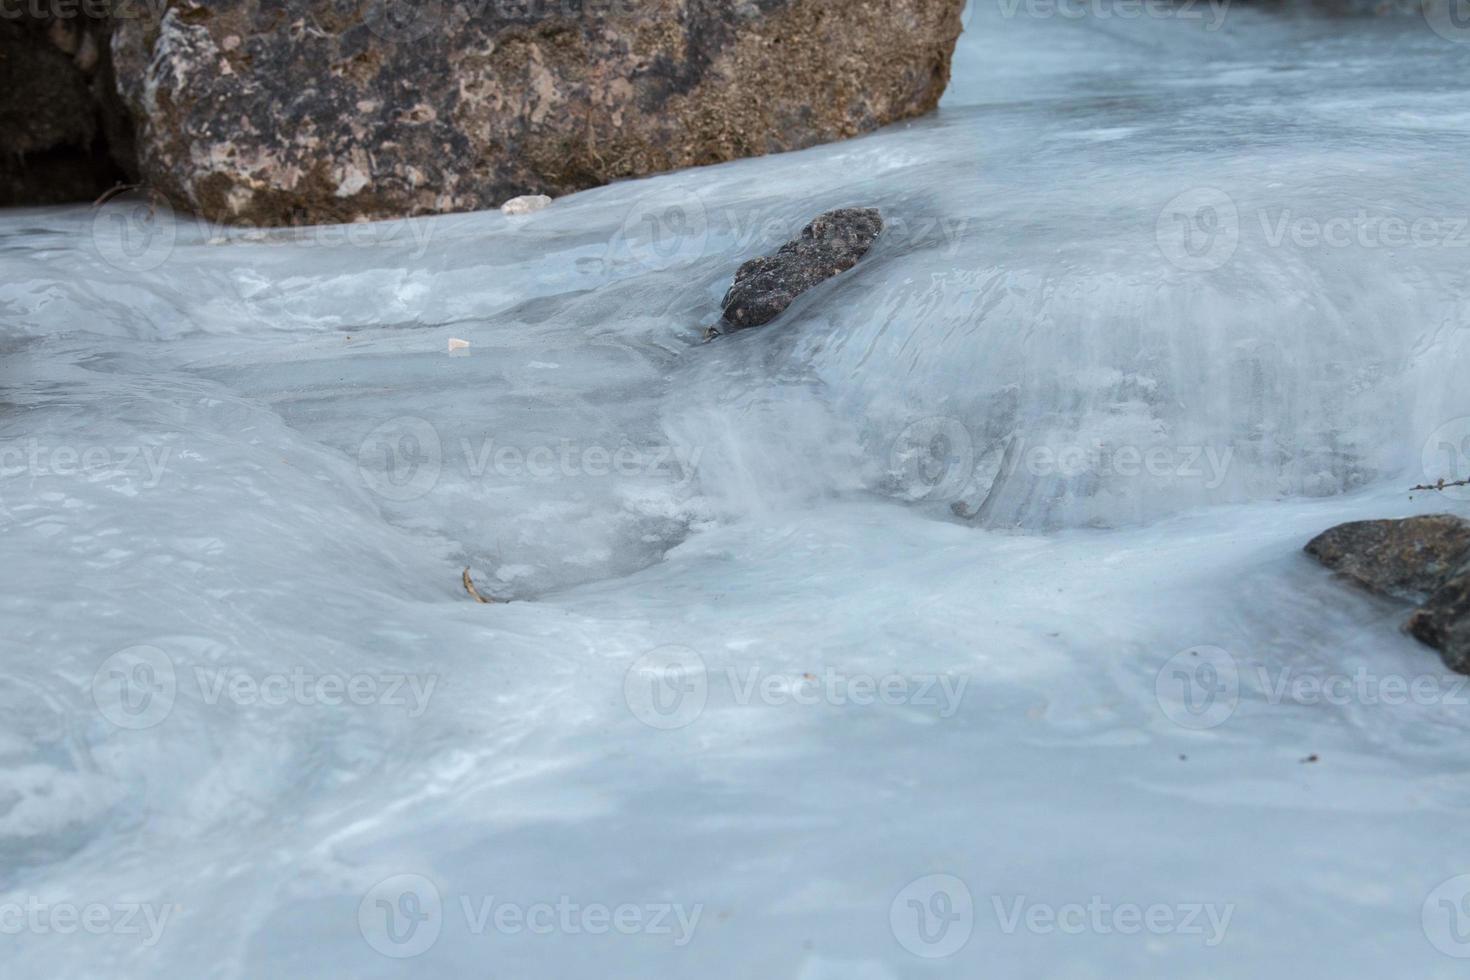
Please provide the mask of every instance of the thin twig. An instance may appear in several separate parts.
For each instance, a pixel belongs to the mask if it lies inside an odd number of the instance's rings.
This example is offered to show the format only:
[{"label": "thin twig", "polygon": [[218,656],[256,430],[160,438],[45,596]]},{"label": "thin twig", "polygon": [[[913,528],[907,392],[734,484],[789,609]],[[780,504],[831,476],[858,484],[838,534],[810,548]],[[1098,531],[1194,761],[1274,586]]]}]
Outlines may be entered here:
[{"label": "thin twig", "polygon": [[1410,488],[1410,491],[1425,490],[1434,490],[1438,491],[1450,487],[1465,486],[1470,485],[1470,478],[1450,482],[1446,482],[1442,477],[1434,484],[1421,484]]},{"label": "thin twig", "polygon": [[463,571],[462,576],[462,582],[468,594],[478,602],[484,604],[491,604],[497,602],[498,600],[487,598],[478,591],[470,575],[470,570],[467,566]]}]

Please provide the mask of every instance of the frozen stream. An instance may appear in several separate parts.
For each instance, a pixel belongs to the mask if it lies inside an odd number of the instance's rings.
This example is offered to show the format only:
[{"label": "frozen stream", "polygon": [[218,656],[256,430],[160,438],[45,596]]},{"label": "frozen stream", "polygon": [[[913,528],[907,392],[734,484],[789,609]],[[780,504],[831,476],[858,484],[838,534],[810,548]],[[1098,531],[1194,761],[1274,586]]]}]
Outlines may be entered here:
[{"label": "frozen stream", "polygon": [[[261,236],[179,219],[138,222],[137,203],[0,213],[0,927],[5,977],[973,978],[1463,977],[1470,950],[1469,691],[1397,627],[1406,610],[1345,589],[1299,552],[1311,535],[1341,520],[1470,507],[1470,499],[1405,492],[1470,446],[1469,50],[1412,19],[1300,21],[1197,6],[1198,19],[1036,17],[1007,3],[974,11],[941,112],[849,143],[592,190],[520,219],[493,213]],[[697,344],[738,262],[772,248],[822,209],[878,205],[890,227],[859,269],[804,299],[777,326]],[[516,601],[480,606],[460,586],[466,565],[483,591]]]}]

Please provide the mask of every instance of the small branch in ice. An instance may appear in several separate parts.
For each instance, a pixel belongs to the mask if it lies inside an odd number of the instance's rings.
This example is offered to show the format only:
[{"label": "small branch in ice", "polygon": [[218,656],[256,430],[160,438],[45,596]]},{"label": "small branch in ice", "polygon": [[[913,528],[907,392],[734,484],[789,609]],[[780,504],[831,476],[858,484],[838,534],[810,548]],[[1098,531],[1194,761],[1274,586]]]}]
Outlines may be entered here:
[{"label": "small branch in ice", "polygon": [[1433,490],[1438,491],[1450,487],[1465,486],[1470,485],[1470,478],[1447,482],[1441,477],[1435,484],[1421,484],[1410,488],[1410,491],[1425,490]]},{"label": "small branch in ice", "polygon": [[471,577],[469,568],[465,567],[462,574],[462,582],[464,587],[468,594],[478,602],[484,604],[492,604],[500,601],[492,598],[487,598],[478,591]]}]

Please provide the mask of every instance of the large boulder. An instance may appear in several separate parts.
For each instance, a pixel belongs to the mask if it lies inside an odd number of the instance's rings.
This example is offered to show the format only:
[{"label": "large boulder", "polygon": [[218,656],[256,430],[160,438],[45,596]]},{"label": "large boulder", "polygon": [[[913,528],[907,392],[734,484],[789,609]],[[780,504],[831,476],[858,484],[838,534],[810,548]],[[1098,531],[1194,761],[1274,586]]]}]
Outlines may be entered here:
[{"label": "large boulder", "polygon": [[1303,549],[1322,563],[1367,588],[1388,595],[1421,603],[1470,559],[1470,523],[1454,515],[1439,514],[1397,519],[1356,521],[1337,525],[1312,539]]},{"label": "large boulder", "polygon": [[1447,667],[1461,673],[1470,674],[1470,574],[1463,574],[1450,579],[1434,592],[1425,603],[1412,613],[1405,625],[1406,630],[1418,640],[1438,650]]},{"label": "large boulder", "polygon": [[965,0],[503,0],[341,0],[336,5],[288,0],[161,0],[162,19],[119,21],[113,41],[119,86],[136,122],[143,179],[178,206],[216,220],[255,224],[334,221],[490,208],[522,194],[563,194],[621,178],[797,148],[851,136],[934,109],[946,85]]},{"label": "large boulder", "polygon": [[1438,650],[1448,668],[1470,675],[1470,522],[1448,513],[1390,520],[1357,521],[1338,525],[1320,534],[1304,547],[1308,554],[1367,589],[1420,604],[1405,623],[1405,629],[1418,640]]}]

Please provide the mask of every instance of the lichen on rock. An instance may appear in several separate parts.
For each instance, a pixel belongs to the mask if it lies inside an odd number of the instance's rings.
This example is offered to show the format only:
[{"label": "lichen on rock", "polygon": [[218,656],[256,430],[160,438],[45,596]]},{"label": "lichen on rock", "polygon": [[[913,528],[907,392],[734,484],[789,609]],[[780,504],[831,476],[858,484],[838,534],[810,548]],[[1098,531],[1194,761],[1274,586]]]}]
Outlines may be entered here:
[{"label": "lichen on rock", "polygon": [[932,110],[946,86],[964,0],[856,0],[838,6],[813,0],[757,0],[734,4],[704,0],[565,0],[507,4],[355,0],[328,6],[299,0],[164,0],[162,20],[119,21],[112,41],[120,88],[139,127],[139,155],[144,179],[178,207],[220,221],[265,225],[391,217],[490,208],[519,195],[568,193],[618,179],[803,147],[850,136]]}]

